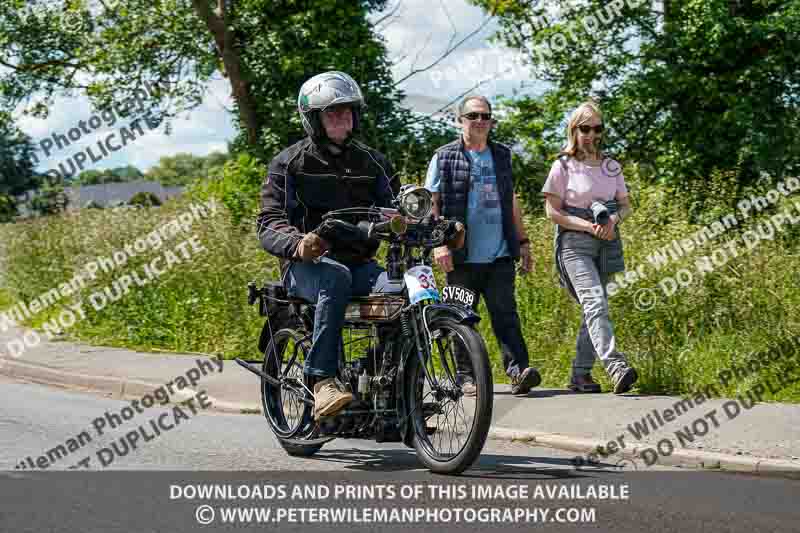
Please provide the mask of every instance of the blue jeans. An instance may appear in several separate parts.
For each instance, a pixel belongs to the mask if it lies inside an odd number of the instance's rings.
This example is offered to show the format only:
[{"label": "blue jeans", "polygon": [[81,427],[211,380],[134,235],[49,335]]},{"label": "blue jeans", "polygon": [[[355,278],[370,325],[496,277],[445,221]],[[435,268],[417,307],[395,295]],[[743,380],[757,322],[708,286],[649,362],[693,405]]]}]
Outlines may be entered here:
[{"label": "blue jeans", "polygon": [[289,296],[303,299],[316,305],[314,320],[313,345],[305,362],[304,373],[321,378],[334,377],[337,372],[339,361],[339,350],[346,307],[351,296],[369,295],[383,268],[373,261],[357,265],[346,265],[324,257],[318,262],[293,262],[287,269],[283,282]]}]

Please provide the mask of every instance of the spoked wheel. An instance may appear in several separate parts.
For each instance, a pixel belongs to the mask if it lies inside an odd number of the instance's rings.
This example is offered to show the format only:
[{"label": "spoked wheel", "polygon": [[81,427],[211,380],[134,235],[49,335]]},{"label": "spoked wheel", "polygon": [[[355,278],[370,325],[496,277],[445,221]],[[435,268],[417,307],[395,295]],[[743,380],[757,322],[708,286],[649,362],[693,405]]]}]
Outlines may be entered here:
[{"label": "spoked wheel", "polygon": [[[438,473],[457,474],[470,467],[478,457],[484,445],[490,427],[493,399],[493,385],[488,363],[488,354],[483,340],[476,330],[449,318],[436,320],[429,328],[432,335],[431,357],[423,367],[416,353],[411,354],[407,366],[409,389],[408,401],[414,435],[414,446],[421,461],[431,470]],[[469,371],[475,384],[475,396],[466,396],[462,389],[463,378],[457,375],[457,368]],[[457,366],[456,354],[464,357],[462,364]]]},{"label": "spoked wheel", "polygon": [[[265,415],[283,448],[291,456],[311,456],[321,448],[323,444],[297,444],[298,440],[310,440],[316,437],[317,427],[313,419],[313,395],[309,390],[307,381],[303,373],[303,367],[311,345],[311,340],[305,332],[286,327],[276,332],[265,352],[264,358],[263,371],[281,382],[281,387],[275,387],[262,378],[262,402]],[[306,400],[311,400],[311,405]]]}]

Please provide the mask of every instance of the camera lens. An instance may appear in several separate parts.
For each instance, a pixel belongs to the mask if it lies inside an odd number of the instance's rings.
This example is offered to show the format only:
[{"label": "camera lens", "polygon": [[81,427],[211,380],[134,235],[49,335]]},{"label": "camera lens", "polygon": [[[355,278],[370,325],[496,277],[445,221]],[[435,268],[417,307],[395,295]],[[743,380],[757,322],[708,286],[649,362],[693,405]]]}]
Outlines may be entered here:
[{"label": "camera lens", "polygon": [[602,225],[605,225],[609,220],[609,212],[607,208],[603,203],[595,201],[591,204],[590,208],[592,212],[595,223]]}]

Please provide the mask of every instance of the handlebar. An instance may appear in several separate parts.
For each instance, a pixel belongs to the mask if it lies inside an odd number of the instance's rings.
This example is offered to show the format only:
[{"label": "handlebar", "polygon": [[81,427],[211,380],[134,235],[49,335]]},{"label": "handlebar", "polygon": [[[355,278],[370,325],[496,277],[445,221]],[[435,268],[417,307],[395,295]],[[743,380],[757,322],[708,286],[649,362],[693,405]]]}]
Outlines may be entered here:
[{"label": "handlebar", "polygon": [[[372,238],[381,233],[392,233],[392,227],[391,229],[392,220],[388,220],[384,222],[374,223],[369,223],[367,231],[368,236]],[[363,222],[358,224],[364,224]]]},{"label": "handlebar", "polygon": [[402,217],[395,216],[380,222],[359,221],[355,224],[334,218],[326,218],[314,232],[335,247],[337,243],[365,242],[371,240],[400,241],[409,246],[428,248],[433,248],[443,245],[455,236],[457,232],[456,221],[451,220],[427,218],[419,221],[410,222]]},{"label": "handlebar", "polygon": [[373,223],[369,224],[368,231],[368,236],[371,238],[380,238],[381,234],[386,234],[403,235],[408,230],[408,224],[405,218],[401,216],[394,216],[383,222]]}]

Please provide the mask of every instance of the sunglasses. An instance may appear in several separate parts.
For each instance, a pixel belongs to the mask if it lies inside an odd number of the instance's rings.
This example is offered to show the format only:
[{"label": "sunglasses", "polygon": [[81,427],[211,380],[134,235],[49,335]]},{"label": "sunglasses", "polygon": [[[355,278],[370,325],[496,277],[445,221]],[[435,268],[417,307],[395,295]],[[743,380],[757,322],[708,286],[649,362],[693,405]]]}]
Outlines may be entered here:
[{"label": "sunglasses", "polygon": [[577,128],[584,134],[588,134],[591,130],[592,132],[593,129],[596,134],[601,134],[604,130],[604,126],[602,125],[594,126],[594,127],[587,125],[581,125]]},{"label": "sunglasses", "polygon": [[484,113],[473,112],[467,113],[462,115],[463,118],[467,118],[468,120],[473,121],[480,119],[485,120],[491,120],[493,114],[489,113]]}]

